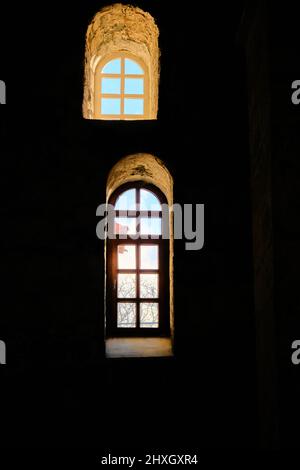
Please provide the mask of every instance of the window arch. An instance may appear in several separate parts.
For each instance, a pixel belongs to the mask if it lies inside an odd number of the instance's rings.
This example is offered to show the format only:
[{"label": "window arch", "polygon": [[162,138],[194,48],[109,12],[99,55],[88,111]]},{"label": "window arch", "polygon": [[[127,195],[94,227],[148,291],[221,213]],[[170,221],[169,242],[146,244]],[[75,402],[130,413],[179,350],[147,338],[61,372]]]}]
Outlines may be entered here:
[{"label": "window arch", "polygon": [[[121,159],[110,171],[107,182],[107,202],[113,206],[115,240],[109,238],[105,240],[106,280],[105,320],[106,332],[106,350],[111,347],[111,338],[138,337],[160,337],[157,341],[170,341],[169,352],[174,338],[173,264],[173,228],[171,208],[173,204],[173,178],[161,160],[149,154],[134,154]],[[166,230],[169,235],[166,239],[163,235]],[[143,348],[145,340],[140,340]],[[123,213],[129,210],[129,214]]]},{"label": "window arch", "polygon": [[95,117],[103,119],[145,119],[149,114],[149,84],[148,71],[142,60],[127,52],[117,52],[109,55],[100,61],[96,69],[95,78],[94,109]]},{"label": "window arch", "polygon": [[[158,38],[158,29],[152,16],[139,8],[128,5],[116,4],[101,9],[94,17],[88,28],[86,36],[84,93],[83,104],[83,116],[88,119],[156,119],[158,106],[159,57]],[[113,72],[106,72],[109,75],[120,75],[120,85],[117,81],[117,77],[109,76],[103,77],[105,74],[105,65],[120,58],[120,73],[116,74],[117,66],[117,61],[114,65]],[[104,83],[104,87],[108,92],[103,91],[102,78],[111,79]],[[140,67],[143,71],[143,82],[140,76]],[[126,58],[129,65],[126,75]],[[107,113],[103,113],[102,103]],[[116,100],[103,102],[99,100]],[[138,80],[133,82],[128,80]]]}]

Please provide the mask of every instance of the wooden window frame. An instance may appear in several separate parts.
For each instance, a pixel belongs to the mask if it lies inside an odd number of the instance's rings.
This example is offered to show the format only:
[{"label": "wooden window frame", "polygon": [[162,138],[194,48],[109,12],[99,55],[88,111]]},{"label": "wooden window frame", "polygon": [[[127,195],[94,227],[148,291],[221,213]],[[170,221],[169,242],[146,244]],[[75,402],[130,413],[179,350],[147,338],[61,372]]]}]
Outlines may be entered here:
[{"label": "wooden window frame", "polygon": [[[107,273],[106,296],[106,337],[163,337],[170,336],[169,280],[169,239],[163,239],[161,235],[152,236],[147,238],[132,240],[129,235],[127,239],[122,235],[116,235],[116,239],[107,239]],[[139,326],[139,307],[142,302],[158,303],[159,317],[159,324],[158,328],[148,328]],[[158,199],[161,203],[167,204],[167,200],[161,191],[155,186],[141,182],[136,182],[123,185],[116,190],[109,200],[110,204],[115,205],[118,198],[122,193],[129,189],[137,189],[137,203],[139,203],[140,189],[150,190]],[[122,273],[136,273],[136,298],[132,299],[117,298],[117,276],[119,272]],[[134,328],[121,328],[117,326],[117,306],[118,302],[123,303],[127,302],[136,304],[136,310],[137,326]],[[149,298],[140,298],[139,285],[140,274],[152,274],[154,273],[159,275],[158,286],[158,298],[153,299]],[[136,269],[123,270],[119,270],[117,264],[118,245],[136,245]],[[139,264],[140,246],[145,245],[153,245],[158,246],[159,253],[157,270],[146,269],[141,269]],[[130,210],[130,217],[138,218],[146,215],[150,217],[158,216],[163,217],[161,211],[134,211]],[[118,217],[119,211],[115,211],[115,217]],[[168,219],[165,223],[169,223]]]},{"label": "wooden window frame", "polygon": [[[120,51],[107,55],[104,59],[100,61],[96,68],[94,82],[94,118],[105,120],[142,120],[149,119],[150,96],[149,77],[147,67],[141,59],[128,52]],[[102,114],[101,109],[101,102],[102,98],[115,98],[120,99],[120,114]],[[144,94],[125,94],[125,78],[136,78],[143,79],[144,87]],[[102,93],[102,78],[120,78],[121,82],[120,94],[112,94]],[[124,107],[125,99],[142,99],[144,104],[144,114],[124,114]],[[102,73],[102,70],[107,63],[115,59],[121,58],[121,74],[112,74]],[[142,74],[125,74],[125,59],[129,59],[137,63],[142,69],[144,73]]]}]

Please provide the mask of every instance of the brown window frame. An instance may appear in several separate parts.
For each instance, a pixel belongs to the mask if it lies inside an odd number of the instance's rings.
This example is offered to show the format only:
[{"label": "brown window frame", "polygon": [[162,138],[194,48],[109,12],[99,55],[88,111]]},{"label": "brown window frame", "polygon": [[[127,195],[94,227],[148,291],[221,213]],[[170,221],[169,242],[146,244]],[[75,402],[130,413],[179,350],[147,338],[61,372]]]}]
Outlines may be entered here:
[{"label": "brown window frame", "polygon": [[[123,235],[116,235],[116,239],[107,239],[107,256],[106,301],[106,337],[143,337],[170,336],[169,280],[169,239],[163,239],[162,235],[158,235],[145,238],[132,239]],[[167,204],[166,196],[155,186],[141,182],[135,182],[133,183],[128,183],[119,187],[110,198],[108,202],[114,206],[119,196],[124,192],[130,189],[136,189],[137,203],[139,204],[140,190],[143,189],[150,191],[157,197],[161,204]],[[117,276],[119,272],[125,273],[130,272],[136,274],[136,297],[133,299],[118,299],[117,294]],[[124,303],[128,302],[136,304],[137,326],[134,328],[121,328],[117,326],[117,306],[118,302]],[[159,317],[159,324],[158,328],[152,328],[140,327],[139,322],[140,316],[139,311],[139,307],[142,302],[158,303]],[[149,298],[140,298],[139,285],[139,276],[144,273],[157,273],[159,278],[158,285],[158,298],[153,299]],[[130,270],[119,270],[117,264],[118,245],[136,245],[136,269]],[[144,245],[153,245],[158,246],[159,253],[157,270],[144,270],[140,268],[140,246]],[[130,217],[138,218],[146,215],[149,217],[162,217],[161,211],[134,211],[130,210]],[[115,211],[113,216],[118,217],[120,211]],[[161,222],[169,223],[169,216],[166,220]]]}]

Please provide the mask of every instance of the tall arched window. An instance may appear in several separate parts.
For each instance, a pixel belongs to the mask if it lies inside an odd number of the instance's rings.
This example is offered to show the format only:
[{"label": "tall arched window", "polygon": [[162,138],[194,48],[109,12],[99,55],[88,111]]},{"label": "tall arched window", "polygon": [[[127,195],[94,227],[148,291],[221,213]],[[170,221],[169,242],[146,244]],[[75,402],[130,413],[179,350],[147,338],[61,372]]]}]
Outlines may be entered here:
[{"label": "tall arched window", "polygon": [[141,153],[125,157],[116,163],[109,173],[107,183],[107,201],[113,217],[113,236],[105,239],[105,265],[106,295],[105,304],[106,356],[111,357],[171,356],[174,336],[173,264],[173,228],[171,208],[173,204],[173,178],[161,160],[151,155]]},{"label": "tall arched window", "polygon": [[120,53],[111,54],[99,63],[96,69],[95,80],[94,109],[96,118],[107,119],[146,119],[149,113],[149,93],[148,72],[145,65],[142,60],[126,52],[118,52]]},{"label": "tall arched window", "polygon": [[169,261],[169,239],[163,239],[163,233],[169,229],[162,225],[169,224],[168,211],[162,211],[162,203],[167,207],[167,202],[165,197],[157,187],[140,182],[119,187],[111,197],[109,203],[114,206],[114,234],[116,238],[108,241],[107,257],[108,261],[107,281],[108,303],[107,328],[108,336],[169,336],[169,289],[168,285]]},{"label": "tall arched window", "polygon": [[159,31],[152,16],[139,8],[129,5],[115,4],[103,8],[95,15],[87,30],[85,56],[85,76],[83,106],[83,116],[88,119],[156,119],[158,107],[159,57],[158,39]]}]

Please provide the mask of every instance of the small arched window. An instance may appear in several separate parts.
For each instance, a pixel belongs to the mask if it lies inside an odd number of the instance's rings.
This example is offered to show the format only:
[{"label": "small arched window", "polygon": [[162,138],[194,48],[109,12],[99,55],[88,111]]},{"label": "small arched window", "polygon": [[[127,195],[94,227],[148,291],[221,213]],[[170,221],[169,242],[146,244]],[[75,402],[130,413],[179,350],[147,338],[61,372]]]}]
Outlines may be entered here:
[{"label": "small arched window", "polygon": [[149,119],[156,119],[158,108],[159,58],[158,36],[159,32],[154,19],[150,14],[134,6],[116,3],[105,7],[98,11],[89,25],[86,36],[84,93],[83,100],[83,116],[88,119],[124,120]]},{"label": "small arched window", "polygon": [[[119,187],[111,197],[109,202],[114,208],[114,231],[115,239],[108,239],[107,256],[108,261],[107,280],[108,310],[106,319],[107,337],[150,336],[168,336],[170,332],[169,307],[169,286],[168,282],[169,264],[169,240],[162,238],[167,229],[164,225],[169,223],[166,198],[158,188],[141,182],[136,182]],[[164,211],[161,204],[165,204]]]},{"label": "small arched window", "polygon": [[95,77],[95,85],[94,102],[95,118],[106,119],[145,119],[149,113],[149,91],[148,74],[145,66],[140,59],[124,52],[112,55],[100,62],[97,67]]}]

